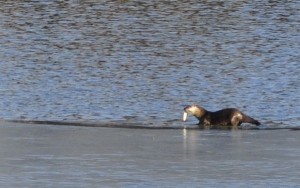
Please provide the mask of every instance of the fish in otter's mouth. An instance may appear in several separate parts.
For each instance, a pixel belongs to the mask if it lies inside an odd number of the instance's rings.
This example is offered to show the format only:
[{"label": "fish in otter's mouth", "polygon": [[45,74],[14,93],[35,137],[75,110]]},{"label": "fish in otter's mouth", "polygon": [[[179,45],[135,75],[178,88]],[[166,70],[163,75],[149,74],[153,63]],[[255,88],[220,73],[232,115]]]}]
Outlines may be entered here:
[{"label": "fish in otter's mouth", "polygon": [[187,119],[188,115],[187,110],[190,106],[186,106],[184,109],[183,118],[184,123]]},{"label": "fish in otter's mouth", "polygon": [[188,116],[187,112],[184,111],[183,116],[183,121],[185,122],[187,120],[187,116]]}]

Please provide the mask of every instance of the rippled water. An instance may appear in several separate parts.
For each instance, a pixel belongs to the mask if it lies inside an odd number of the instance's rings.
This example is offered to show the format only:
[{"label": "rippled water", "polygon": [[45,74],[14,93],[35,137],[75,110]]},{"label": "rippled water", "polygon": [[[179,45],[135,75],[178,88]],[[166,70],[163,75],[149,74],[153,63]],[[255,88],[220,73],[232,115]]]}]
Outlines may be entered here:
[{"label": "rippled water", "polygon": [[[91,122],[121,120],[139,122],[151,122],[159,126],[164,122],[180,119],[183,107],[188,104],[198,103],[210,110],[216,110],[227,107],[236,107],[266,124],[270,126],[278,123],[287,126],[299,126],[300,99],[299,82],[300,67],[299,60],[300,38],[299,34],[300,4],[296,1],[281,2],[271,1],[250,2],[246,1],[203,1],[124,1],[4,1],[0,3],[0,43],[0,118],[7,120],[46,120]],[[181,121],[174,121],[171,125],[182,126]]]}]

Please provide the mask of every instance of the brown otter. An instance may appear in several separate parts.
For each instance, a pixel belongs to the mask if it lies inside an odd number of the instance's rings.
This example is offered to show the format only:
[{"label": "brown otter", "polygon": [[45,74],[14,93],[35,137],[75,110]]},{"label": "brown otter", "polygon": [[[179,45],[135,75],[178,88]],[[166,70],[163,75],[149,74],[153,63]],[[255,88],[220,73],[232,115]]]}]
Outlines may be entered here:
[{"label": "brown otter", "polygon": [[213,112],[208,111],[201,107],[197,105],[191,105],[184,108],[183,121],[187,121],[187,116],[190,114],[196,117],[199,121],[199,127],[202,126],[210,126],[214,125],[219,126],[217,125],[224,126],[238,126],[242,124],[243,123],[249,123],[257,125],[257,126],[260,125],[260,122],[246,115],[239,110],[234,108],[228,108]]}]

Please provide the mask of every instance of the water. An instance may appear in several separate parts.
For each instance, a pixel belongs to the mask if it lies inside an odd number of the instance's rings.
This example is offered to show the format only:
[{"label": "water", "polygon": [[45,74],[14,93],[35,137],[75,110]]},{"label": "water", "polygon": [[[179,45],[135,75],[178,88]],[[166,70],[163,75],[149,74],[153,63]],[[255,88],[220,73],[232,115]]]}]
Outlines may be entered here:
[{"label": "water", "polygon": [[271,121],[291,126],[299,125],[299,54],[299,5],[297,1],[283,2],[260,2],[254,3],[230,1],[226,2],[168,1],[151,2],[145,1],[105,1],[101,2],[87,1],[22,2],[6,1],[1,3],[1,18],[0,79],[1,83],[0,90],[0,118],[8,120],[38,120],[79,121],[126,120],[128,116],[137,120],[159,123],[180,118],[184,105],[198,103],[210,110],[216,110],[227,107],[235,107],[260,120],[267,122]]},{"label": "water", "polygon": [[[196,119],[190,118],[188,124],[180,121],[184,106],[195,102],[212,111],[228,107],[238,108],[261,122],[263,128],[299,128],[300,117],[299,62],[300,37],[299,33],[300,5],[297,1],[262,1],[258,2],[238,1],[136,1],[132,0],[100,1],[42,1],[4,1],[0,3],[0,115],[1,143],[0,148],[1,182],[5,187],[28,186],[89,187],[93,185],[118,186],[183,186],[204,185],[217,187],[254,185],[264,187],[268,186],[291,187],[298,185],[299,153],[298,131],[249,131],[241,132],[188,130],[186,136],[179,130],[109,129],[105,128],[65,127],[7,123],[7,120],[28,122],[33,121],[65,123],[73,122],[79,125],[111,125],[126,126],[131,125],[148,128],[168,127],[172,128],[195,127]],[[148,144],[153,138],[162,141]],[[262,157],[257,159],[251,152]],[[127,144],[118,144],[118,139]],[[221,143],[229,143],[222,148]],[[186,139],[193,139],[188,144]],[[224,151],[226,159],[222,158]]]}]

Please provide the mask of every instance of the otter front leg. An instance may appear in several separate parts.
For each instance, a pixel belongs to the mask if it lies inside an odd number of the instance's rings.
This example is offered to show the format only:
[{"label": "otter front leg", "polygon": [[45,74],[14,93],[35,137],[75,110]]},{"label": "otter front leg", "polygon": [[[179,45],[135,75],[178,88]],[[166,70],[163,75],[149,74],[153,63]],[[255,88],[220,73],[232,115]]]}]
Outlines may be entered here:
[{"label": "otter front leg", "polygon": [[199,123],[197,124],[200,129],[210,129],[212,126],[209,124],[205,123],[205,121],[199,120]]},{"label": "otter front leg", "polygon": [[205,126],[205,123],[203,119],[199,118],[197,118],[199,121],[197,125],[200,127]]},{"label": "otter front leg", "polygon": [[198,124],[197,124],[199,128],[203,128],[205,126],[201,120],[200,119]]}]

